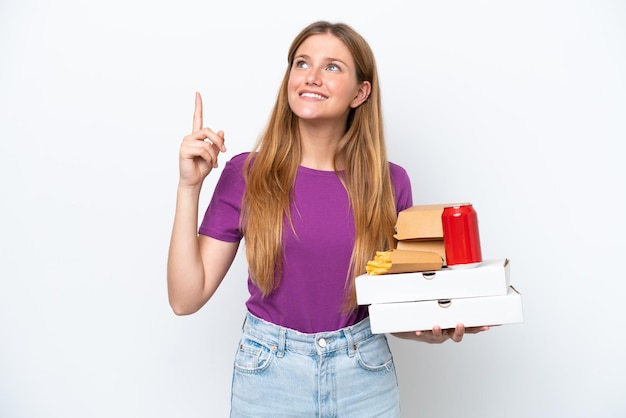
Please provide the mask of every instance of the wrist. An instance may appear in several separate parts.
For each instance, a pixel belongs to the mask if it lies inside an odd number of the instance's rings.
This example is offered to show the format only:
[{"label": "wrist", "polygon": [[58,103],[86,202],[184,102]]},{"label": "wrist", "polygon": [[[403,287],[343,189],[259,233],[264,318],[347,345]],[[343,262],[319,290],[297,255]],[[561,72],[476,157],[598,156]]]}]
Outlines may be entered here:
[{"label": "wrist", "polygon": [[177,187],[178,193],[188,194],[195,195],[199,195],[202,187],[202,184],[191,185],[181,182],[179,182]]}]

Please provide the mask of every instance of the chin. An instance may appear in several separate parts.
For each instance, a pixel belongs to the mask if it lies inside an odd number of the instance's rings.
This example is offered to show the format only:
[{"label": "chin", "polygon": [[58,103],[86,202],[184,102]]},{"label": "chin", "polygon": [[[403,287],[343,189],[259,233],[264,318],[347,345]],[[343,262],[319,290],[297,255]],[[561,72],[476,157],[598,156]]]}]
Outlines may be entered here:
[{"label": "chin", "polygon": [[305,120],[314,120],[319,118],[319,114],[318,114],[307,109],[303,110],[304,109],[298,109],[294,110],[292,109],[295,115],[299,118]]}]

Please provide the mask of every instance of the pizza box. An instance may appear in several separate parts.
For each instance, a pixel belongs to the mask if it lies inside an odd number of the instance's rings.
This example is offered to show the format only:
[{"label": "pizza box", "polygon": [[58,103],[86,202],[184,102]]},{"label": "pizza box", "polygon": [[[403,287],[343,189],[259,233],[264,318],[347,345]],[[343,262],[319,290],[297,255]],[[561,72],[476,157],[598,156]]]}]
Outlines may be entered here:
[{"label": "pizza box", "polygon": [[509,286],[506,295],[482,297],[410,302],[388,303],[373,304],[369,306],[370,323],[372,332],[377,334],[398,332],[431,330],[435,326],[439,326],[443,329],[452,328],[461,323],[467,327],[490,326],[519,323],[523,322],[522,300],[521,295],[513,286]]},{"label": "pizza box", "polygon": [[416,301],[506,295],[510,281],[510,259],[505,259],[484,260],[480,265],[472,268],[456,269],[447,267],[434,271],[373,275],[360,275],[355,280],[357,299],[358,305],[365,305],[377,303],[410,302]]}]

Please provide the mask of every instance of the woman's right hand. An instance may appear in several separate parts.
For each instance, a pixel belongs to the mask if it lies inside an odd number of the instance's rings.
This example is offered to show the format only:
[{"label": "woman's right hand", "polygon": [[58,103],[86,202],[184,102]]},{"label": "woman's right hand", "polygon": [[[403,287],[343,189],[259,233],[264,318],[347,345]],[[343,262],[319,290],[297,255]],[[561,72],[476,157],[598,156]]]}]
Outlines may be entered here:
[{"label": "woman's right hand", "polygon": [[202,99],[200,93],[196,92],[195,99],[192,133],[184,137],[180,149],[179,157],[180,185],[187,187],[196,187],[200,186],[205,178],[213,168],[217,168],[219,152],[225,152],[226,150],[224,143],[224,131],[215,132],[209,128],[203,127],[203,120]]}]

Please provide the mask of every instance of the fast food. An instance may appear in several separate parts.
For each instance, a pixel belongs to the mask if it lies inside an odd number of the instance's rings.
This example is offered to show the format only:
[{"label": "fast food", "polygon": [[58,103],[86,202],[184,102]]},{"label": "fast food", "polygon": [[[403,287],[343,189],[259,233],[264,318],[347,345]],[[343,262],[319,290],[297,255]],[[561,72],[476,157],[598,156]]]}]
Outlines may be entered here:
[{"label": "fast food", "polygon": [[368,261],[366,265],[366,271],[368,275],[379,275],[395,273],[417,272],[438,270],[442,268],[443,264],[443,260],[441,256],[435,252],[423,251],[402,250],[394,249],[395,250],[377,251],[373,259]]}]

